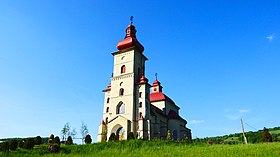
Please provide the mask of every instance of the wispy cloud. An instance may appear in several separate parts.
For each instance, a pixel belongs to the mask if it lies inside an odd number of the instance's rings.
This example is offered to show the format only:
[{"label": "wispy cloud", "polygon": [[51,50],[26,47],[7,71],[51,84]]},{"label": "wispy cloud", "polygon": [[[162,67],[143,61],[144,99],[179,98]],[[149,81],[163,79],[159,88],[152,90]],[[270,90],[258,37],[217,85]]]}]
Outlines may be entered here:
[{"label": "wispy cloud", "polygon": [[239,112],[242,113],[247,113],[251,111],[247,109],[246,109],[240,109]]},{"label": "wispy cloud", "polygon": [[190,124],[198,124],[206,122],[203,120],[190,120]]},{"label": "wispy cloud", "polygon": [[271,34],[266,37],[267,40],[271,42],[272,41],[275,39],[275,33]]},{"label": "wispy cloud", "polygon": [[238,115],[233,115],[227,114],[229,115],[225,115],[225,117],[231,120],[236,120],[240,118],[240,116]]},{"label": "wispy cloud", "polygon": [[242,118],[244,114],[250,112],[250,110],[248,109],[242,109],[234,110],[226,109],[225,112],[225,117],[230,120],[237,120],[241,118],[241,116]]}]

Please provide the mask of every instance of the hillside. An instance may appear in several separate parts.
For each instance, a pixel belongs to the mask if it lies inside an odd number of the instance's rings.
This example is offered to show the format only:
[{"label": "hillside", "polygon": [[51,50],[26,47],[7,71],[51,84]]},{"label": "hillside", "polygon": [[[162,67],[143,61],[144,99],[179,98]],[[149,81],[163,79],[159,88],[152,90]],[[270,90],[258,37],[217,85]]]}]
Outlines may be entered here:
[{"label": "hillside", "polygon": [[[194,141],[199,142],[205,142],[205,144],[208,140],[212,140],[214,144],[218,144],[222,143],[229,144],[240,144],[244,142],[243,136],[242,133],[237,133],[228,135],[213,137],[205,138],[201,138],[193,139]],[[263,130],[257,130],[259,131],[251,132],[253,131],[247,132],[245,132],[245,134],[247,138],[248,143],[260,143],[261,141],[261,136],[263,132]],[[269,132],[272,136],[273,142],[279,142],[280,140],[280,127],[276,127],[272,128],[269,128]]]}]

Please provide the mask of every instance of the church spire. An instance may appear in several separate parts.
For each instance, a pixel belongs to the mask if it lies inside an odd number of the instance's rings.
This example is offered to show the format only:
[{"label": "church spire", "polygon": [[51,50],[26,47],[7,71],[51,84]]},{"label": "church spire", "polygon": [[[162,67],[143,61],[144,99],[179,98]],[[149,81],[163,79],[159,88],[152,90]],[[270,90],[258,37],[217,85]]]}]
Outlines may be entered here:
[{"label": "church spire", "polygon": [[130,19],[130,23],[126,29],[126,34],[124,39],[119,42],[118,41],[117,48],[119,50],[123,50],[129,48],[135,47],[136,48],[142,53],[144,51],[144,47],[140,44],[136,38],[136,31],[137,33],[135,26],[133,24],[133,16],[131,16]]}]

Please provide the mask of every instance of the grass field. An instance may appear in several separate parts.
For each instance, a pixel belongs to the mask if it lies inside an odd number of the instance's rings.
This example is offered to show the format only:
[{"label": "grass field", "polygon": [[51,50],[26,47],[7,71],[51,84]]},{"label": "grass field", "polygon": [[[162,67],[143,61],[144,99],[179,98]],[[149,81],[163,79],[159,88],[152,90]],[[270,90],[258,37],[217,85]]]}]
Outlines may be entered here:
[{"label": "grass field", "polygon": [[280,143],[277,142],[273,143],[253,144],[245,145],[241,144],[235,145],[209,145],[202,143],[189,143],[177,142],[155,141],[151,141],[131,140],[133,141],[112,142],[104,143],[100,143],[85,145],[76,145],[66,146],[62,145],[60,152],[55,154],[48,152],[46,145],[37,146],[32,150],[19,149],[15,151],[12,151],[7,154],[3,153],[0,153],[0,156],[22,157],[26,156],[27,157],[78,157],[108,156],[110,157],[113,156],[178,156],[201,157],[215,157],[220,156],[224,157],[228,156],[237,157],[246,157],[250,156],[265,157],[280,157]]}]

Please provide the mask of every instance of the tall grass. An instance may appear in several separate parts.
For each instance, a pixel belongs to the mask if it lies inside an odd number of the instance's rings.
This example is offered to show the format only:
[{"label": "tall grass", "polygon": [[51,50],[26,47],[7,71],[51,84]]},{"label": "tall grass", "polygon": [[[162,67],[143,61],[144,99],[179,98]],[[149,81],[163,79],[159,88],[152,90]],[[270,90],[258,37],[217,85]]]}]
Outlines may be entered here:
[{"label": "tall grass", "polygon": [[162,141],[150,141],[133,140],[129,141],[111,142],[98,143],[86,145],[80,145],[62,146],[60,152],[56,154],[49,153],[46,146],[41,146],[34,149],[30,151],[31,150],[18,149],[20,150],[13,151],[8,154],[0,154],[0,156],[22,157],[26,156],[39,157],[79,157],[110,156],[108,157],[115,156],[178,156],[201,157],[215,157],[220,156],[224,157],[228,156],[237,157],[246,157],[250,156],[263,157],[269,156],[273,157],[280,156],[280,143],[275,143],[253,144],[245,145],[241,144],[237,145],[209,145],[202,143],[186,143],[182,142]]}]

